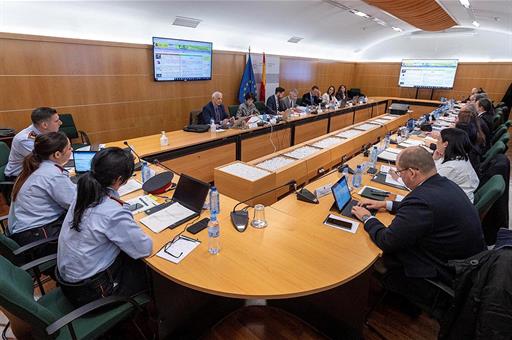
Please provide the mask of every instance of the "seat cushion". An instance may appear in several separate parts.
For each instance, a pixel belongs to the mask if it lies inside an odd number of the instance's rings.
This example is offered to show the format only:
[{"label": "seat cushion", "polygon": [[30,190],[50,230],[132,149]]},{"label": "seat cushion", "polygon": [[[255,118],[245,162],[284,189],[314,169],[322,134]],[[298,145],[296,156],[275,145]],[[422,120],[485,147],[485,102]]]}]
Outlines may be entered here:
[{"label": "seat cushion", "polygon": [[[129,316],[135,309],[131,304],[127,303],[117,305],[107,306],[95,312],[89,314],[76,320],[72,323],[76,334],[79,339],[86,339],[95,338],[103,334],[119,322]],[[75,309],[63,294],[60,288],[56,288],[47,294],[41,297],[38,302],[60,317],[64,316]],[[149,297],[145,294],[140,294],[134,298],[141,306],[149,302]],[[57,339],[71,339],[67,326],[59,332]]]}]

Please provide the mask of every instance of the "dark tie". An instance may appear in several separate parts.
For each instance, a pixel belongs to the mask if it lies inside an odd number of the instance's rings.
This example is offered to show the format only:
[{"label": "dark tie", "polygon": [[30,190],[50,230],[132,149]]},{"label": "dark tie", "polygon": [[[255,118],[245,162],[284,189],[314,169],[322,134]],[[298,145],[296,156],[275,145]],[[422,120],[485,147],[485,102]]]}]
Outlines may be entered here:
[{"label": "dark tie", "polygon": [[215,122],[220,122],[220,106],[215,105],[214,108],[215,106]]}]

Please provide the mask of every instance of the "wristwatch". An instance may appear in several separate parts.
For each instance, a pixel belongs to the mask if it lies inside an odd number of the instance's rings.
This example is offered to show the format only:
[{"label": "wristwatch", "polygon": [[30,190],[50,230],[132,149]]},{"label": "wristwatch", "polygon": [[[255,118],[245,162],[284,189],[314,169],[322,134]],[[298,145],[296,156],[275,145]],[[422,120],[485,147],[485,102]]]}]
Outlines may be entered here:
[{"label": "wristwatch", "polygon": [[363,223],[367,223],[366,222],[370,217],[373,217],[369,214],[366,214],[362,216],[361,219]]}]

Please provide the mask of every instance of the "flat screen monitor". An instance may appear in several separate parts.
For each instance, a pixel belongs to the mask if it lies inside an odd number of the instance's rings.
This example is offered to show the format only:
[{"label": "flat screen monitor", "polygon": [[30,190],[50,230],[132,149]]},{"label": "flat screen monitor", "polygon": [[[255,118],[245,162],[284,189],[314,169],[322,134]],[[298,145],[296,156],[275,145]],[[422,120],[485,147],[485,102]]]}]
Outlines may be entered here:
[{"label": "flat screen monitor", "polygon": [[204,80],[210,80],[212,73],[212,42],[205,42],[165,38],[153,37],[153,50],[154,72],[154,77],[156,81],[181,81]]},{"label": "flat screen monitor", "polygon": [[434,88],[452,88],[454,83],[458,63],[458,59],[406,59],[402,60],[399,78],[399,87]]}]

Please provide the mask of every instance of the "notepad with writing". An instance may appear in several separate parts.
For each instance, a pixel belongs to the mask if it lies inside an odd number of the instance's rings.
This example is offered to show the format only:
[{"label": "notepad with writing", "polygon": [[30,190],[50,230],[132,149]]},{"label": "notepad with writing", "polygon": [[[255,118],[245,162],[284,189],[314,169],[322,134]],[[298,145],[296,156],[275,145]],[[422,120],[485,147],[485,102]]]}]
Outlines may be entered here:
[{"label": "notepad with writing", "polygon": [[158,233],[182,220],[196,213],[177,202],[175,202],[168,207],[148,216],[141,219],[140,222],[156,233]]},{"label": "notepad with writing", "polygon": [[164,246],[156,255],[167,260],[176,264],[180,262],[190,253],[201,243],[199,240],[194,240],[187,238],[180,237],[173,243],[167,246]]},{"label": "notepad with writing", "polygon": [[129,179],[126,184],[122,185],[118,190],[119,195],[122,196],[126,195],[142,188],[142,184],[139,182],[132,178],[133,179]]}]

